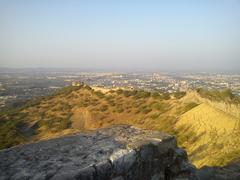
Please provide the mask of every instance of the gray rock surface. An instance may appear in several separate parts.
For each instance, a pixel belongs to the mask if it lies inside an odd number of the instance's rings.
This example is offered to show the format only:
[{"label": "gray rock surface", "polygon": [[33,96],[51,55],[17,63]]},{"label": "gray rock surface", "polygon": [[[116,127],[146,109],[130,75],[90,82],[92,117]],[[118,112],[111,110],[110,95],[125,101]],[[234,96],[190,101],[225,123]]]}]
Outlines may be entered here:
[{"label": "gray rock surface", "polygon": [[17,180],[22,180],[26,179],[39,180],[49,179],[54,180],[66,180],[70,179],[91,180],[106,180],[110,179],[119,180],[131,179],[135,180],[184,179],[197,179],[195,176],[195,167],[188,163],[186,151],[178,148],[174,137],[160,132],[143,130],[131,126],[123,125],[119,125],[109,128],[101,129],[94,132],[90,132],[85,134],[80,134],[44,141],[32,144],[22,145],[0,151],[0,180],[6,180],[10,179]]}]

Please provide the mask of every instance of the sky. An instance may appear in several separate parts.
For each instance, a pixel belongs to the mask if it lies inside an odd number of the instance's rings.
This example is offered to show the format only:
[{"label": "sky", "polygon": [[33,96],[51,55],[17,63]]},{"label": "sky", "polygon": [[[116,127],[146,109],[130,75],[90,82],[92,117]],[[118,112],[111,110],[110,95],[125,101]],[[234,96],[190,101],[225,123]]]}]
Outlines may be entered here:
[{"label": "sky", "polygon": [[240,0],[234,0],[154,0],[48,0],[0,0],[0,67],[25,68],[72,68],[118,70],[141,71],[235,71],[240,72]]}]

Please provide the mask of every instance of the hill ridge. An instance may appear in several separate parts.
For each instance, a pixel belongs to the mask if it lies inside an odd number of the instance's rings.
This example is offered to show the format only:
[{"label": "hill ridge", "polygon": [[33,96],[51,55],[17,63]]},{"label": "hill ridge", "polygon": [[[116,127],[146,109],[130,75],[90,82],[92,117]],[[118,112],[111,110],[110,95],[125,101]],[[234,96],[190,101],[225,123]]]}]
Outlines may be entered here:
[{"label": "hill ridge", "polygon": [[[196,160],[195,151],[193,143],[201,142],[199,139],[204,136],[196,130],[190,127],[184,131],[180,125],[184,123],[187,115],[190,114],[198,113],[198,110],[207,105],[197,93],[192,91],[187,93],[181,92],[173,94],[169,94],[160,92],[149,92],[141,90],[124,90],[120,89],[114,90],[110,90],[104,93],[93,89],[89,86],[85,85],[78,87],[67,87],[50,96],[31,101],[24,106],[11,112],[1,113],[0,118],[0,144],[1,148],[10,147],[17,144],[35,142],[45,139],[49,139],[77,133],[81,131],[94,130],[101,128],[108,127],[115,124],[127,124],[142,128],[163,131],[177,136],[178,144],[186,149],[190,155],[190,160],[199,167],[206,165],[225,165],[231,161],[233,157],[237,157],[239,147],[235,148],[236,150],[230,152],[231,157],[228,157],[223,153],[220,158],[227,157],[224,161],[215,159],[207,156],[206,152],[213,150],[215,146],[204,147],[200,148],[200,152],[205,152],[206,157],[211,159],[204,163],[200,163]],[[204,108],[203,115],[207,115],[213,107],[209,106],[209,108]],[[230,118],[228,112],[223,112],[224,117]],[[221,113],[217,111],[213,111],[218,118]],[[238,134],[240,128],[237,128],[236,134]],[[235,135],[233,140],[239,140]],[[186,121],[188,125],[192,123]],[[234,144],[228,146],[232,148]],[[204,116],[202,116],[204,122]],[[200,146],[204,144],[200,143]]]}]

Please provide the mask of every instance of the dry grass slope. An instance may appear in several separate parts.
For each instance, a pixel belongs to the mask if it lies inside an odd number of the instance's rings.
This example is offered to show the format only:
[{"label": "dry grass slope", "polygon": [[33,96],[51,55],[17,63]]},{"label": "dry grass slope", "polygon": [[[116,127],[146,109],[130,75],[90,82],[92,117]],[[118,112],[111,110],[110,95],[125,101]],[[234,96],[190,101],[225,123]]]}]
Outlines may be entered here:
[{"label": "dry grass slope", "polygon": [[117,90],[103,91],[100,89],[93,89],[87,85],[78,87],[67,87],[50,96],[31,101],[23,107],[0,113],[0,149],[24,143],[28,143],[75,133],[82,131],[94,130],[99,128],[106,127],[116,124],[130,124],[141,128],[158,130],[166,132],[177,136],[178,140],[180,146],[184,146],[190,155],[191,159],[197,166],[208,165],[223,165],[227,163],[235,157],[239,156],[239,145],[236,143],[239,139],[239,118],[232,116],[209,105],[195,92],[183,93],[181,92],[172,94],[157,92],[148,92],[141,90]]},{"label": "dry grass slope", "polygon": [[199,167],[206,165],[212,166],[215,165],[225,165],[232,160],[237,157],[240,153],[240,144],[238,143],[240,139],[239,137],[240,133],[239,128],[239,123],[240,119],[228,114],[205,103],[203,103],[195,108],[187,112],[181,116],[179,121],[176,124],[176,129],[178,129],[179,137],[184,137],[188,134],[194,133],[194,137],[199,137],[192,141],[185,141],[181,144],[186,147],[186,148],[190,154],[190,159]]}]

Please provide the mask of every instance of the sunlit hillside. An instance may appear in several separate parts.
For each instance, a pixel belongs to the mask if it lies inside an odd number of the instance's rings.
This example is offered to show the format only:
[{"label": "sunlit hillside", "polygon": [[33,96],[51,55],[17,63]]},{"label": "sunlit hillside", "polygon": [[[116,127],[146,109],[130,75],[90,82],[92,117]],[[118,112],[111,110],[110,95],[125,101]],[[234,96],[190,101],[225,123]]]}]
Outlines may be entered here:
[{"label": "sunlit hillside", "polygon": [[189,111],[182,115],[176,125],[180,137],[186,137],[186,139],[181,139],[180,144],[188,150],[190,158],[197,166],[210,165],[223,165],[237,157],[240,153],[239,135],[239,119],[222,111],[211,106],[205,103],[203,103],[195,108]]},{"label": "sunlit hillside", "polygon": [[94,89],[86,85],[78,87],[66,87],[50,96],[40,98],[30,101],[20,108],[1,113],[0,118],[0,147],[5,148],[24,143],[28,143],[45,139],[57,137],[89,130],[93,130],[115,124],[130,124],[142,128],[158,130],[166,132],[177,136],[179,145],[186,148],[190,156],[190,160],[199,167],[205,165],[224,165],[239,156],[240,147],[237,143],[239,139],[239,118],[216,108],[204,101],[205,98],[200,97],[198,93],[192,91],[187,93],[182,92],[174,93],[148,92],[141,90],[110,90]]}]

